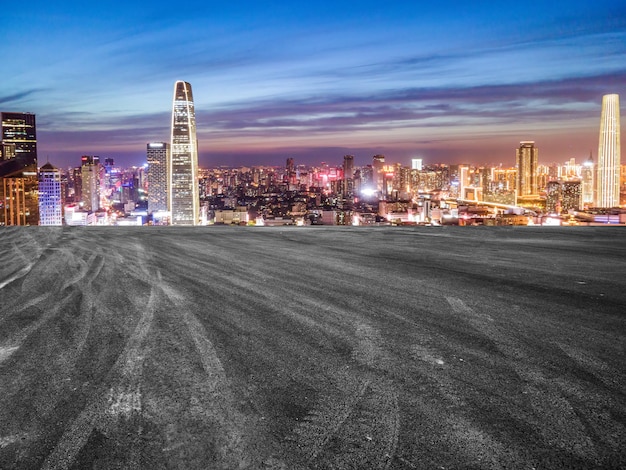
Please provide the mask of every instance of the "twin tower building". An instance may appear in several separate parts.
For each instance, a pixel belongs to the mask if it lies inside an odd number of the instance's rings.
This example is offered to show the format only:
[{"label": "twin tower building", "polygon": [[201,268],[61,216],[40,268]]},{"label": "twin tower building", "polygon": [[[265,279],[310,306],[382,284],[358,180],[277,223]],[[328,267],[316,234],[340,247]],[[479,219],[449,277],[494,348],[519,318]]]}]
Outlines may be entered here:
[{"label": "twin tower building", "polygon": [[155,142],[147,144],[148,182],[148,209],[156,219],[161,214],[169,214],[169,223],[173,225],[198,225],[200,221],[200,215],[198,185],[198,147],[194,104],[191,86],[187,81],[177,81],[174,88],[170,142]]}]

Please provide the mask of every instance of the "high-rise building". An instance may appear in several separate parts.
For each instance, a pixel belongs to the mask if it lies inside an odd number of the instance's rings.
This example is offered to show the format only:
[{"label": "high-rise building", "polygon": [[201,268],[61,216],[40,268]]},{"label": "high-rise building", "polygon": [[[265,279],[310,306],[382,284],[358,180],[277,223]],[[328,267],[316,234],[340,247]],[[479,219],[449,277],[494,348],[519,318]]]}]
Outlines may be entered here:
[{"label": "high-rise building", "polygon": [[375,184],[375,188],[381,195],[383,194],[384,180],[384,172],[383,168],[385,163],[385,156],[381,154],[373,155],[373,160],[372,164],[373,170],[373,175]]},{"label": "high-rise building", "polygon": [[603,95],[602,104],[598,155],[597,159],[596,200],[596,206],[600,208],[609,208],[619,206],[620,198],[620,125],[619,96],[616,94]]},{"label": "high-rise building", "polygon": [[576,210],[580,209],[582,205],[582,184],[580,180],[570,180],[561,182],[561,210],[566,211],[571,209]]},{"label": "high-rise building", "polygon": [[421,171],[423,167],[423,159],[419,158],[414,158],[412,159],[411,160],[411,169]]},{"label": "high-rise building", "polygon": [[286,159],[285,174],[283,180],[285,182],[289,185],[296,185],[296,174],[294,160],[293,156]]},{"label": "high-rise building", "polygon": [[582,206],[593,206],[595,198],[594,195],[594,184],[595,180],[594,175],[594,164],[591,153],[590,153],[589,157],[583,164],[581,168],[582,202]]},{"label": "high-rise building", "polygon": [[100,165],[98,156],[81,156],[81,197],[82,209],[95,212],[100,208]]},{"label": "high-rise building", "polygon": [[521,141],[519,147],[516,151],[516,165],[517,169],[516,188],[518,197],[532,196],[538,194],[537,176],[538,156],[538,149],[535,145],[535,141]]},{"label": "high-rise building", "polygon": [[60,170],[49,163],[47,163],[39,169],[39,203],[40,225],[47,225],[58,226],[62,225],[62,207],[61,184],[61,174]]},{"label": "high-rise building", "polygon": [[354,155],[345,155],[343,165],[343,184],[344,196],[347,198],[352,198],[354,195]]},{"label": "high-rise building", "polygon": [[147,171],[148,189],[148,212],[151,213],[168,210],[168,186],[169,148],[169,144],[164,142],[155,142],[147,144],[147,159],[148,167]]},{"label": "high-rise building", "polygon": [[1,133],[0,134],[0,225],[37,225],[39,221],[37,161],[36,121],[34,114],[28,113],[0,112]]},{"label": "high-rise building", "polygon": [[198,166],[198,147],[196,133],[195,113],[191,85],[183,81],[177,81],[174,88],[171,135],[171,152],[169,178],[169,209],[171,213],[171,224],[176,225],[197,225],[199,221],[199,196],[197,176]]}]

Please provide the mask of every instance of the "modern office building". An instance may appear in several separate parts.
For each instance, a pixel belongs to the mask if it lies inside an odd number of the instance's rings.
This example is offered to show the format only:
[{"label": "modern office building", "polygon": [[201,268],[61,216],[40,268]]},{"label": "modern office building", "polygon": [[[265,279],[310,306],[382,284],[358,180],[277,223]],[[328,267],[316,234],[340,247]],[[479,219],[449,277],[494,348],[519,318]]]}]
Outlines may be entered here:
[{"label": "modern office building", "polygon": [[599,144],[597,163],[596,194],[596,207],[603,208],[619,207],[620,197],[620,126],[619,95],[615,94],[603,95],[600,127]]},{"label": "modern office building", "polygon": [[0,112],[1,131],[0,136],[0,225],[35,225],[39,224],[37,160],[36,121],[35,114],[27,113]]},{"label": "modern office building", "polygon": [[519,147],[516,151],[516,166],[517,170],[516,185],[516,189],[518,198],[522,197],[534,196],[538,194],[537,176],[538,158],[538,149],[535,145],[535,141],[521,141]]},{"label": "modern office building", "polygon": [[168,211],[168,173],[170,153],[170,148],[168,143],[162,142],[147,143],[147,162],[148,166],[147,171],[148,193],[148,213]]},{"label": "modern office building", "polygon": [[174,88],[171,135],[171,151],[169,178],[169,209],[171,213],[171,224],[176,225],[197,225],[199,221],[199,196],[197,175],[198,169],[198,147],[196,131],[195,113],[191,85],[183,81],[177,81]]},{"label": "modern office building", "polygon": [[343,189],[344,197],[348,198],[352,198],[354,195],[354,155],[345,155],[343,163]]},{"label": "modern office building", "polygon": [[101,167],[98,156],[81,156],[81,196],[82,210],[96,212],[100,207],[100,171]]},{"label": "modern office building", "polygon": [[372,166],[373,168],[373,173],[375,188],[379,193],[379,194],[384,195],[383,188],[384,190],[384,172],[383,168],[385,163],[385,156],[381,154],[373,156]]},{"label": "modern office building", "polygon": [[583,206],[589,207],[594,205],[595,197],[595,171],[593,159],[590,152],[589,158],[581,165],[581,175],[582,193],[581,197]]},{"label": "modern office building", "polygon": [[561,210],[564,211],[581,209],[582,205],[582,182],[579,180],[570,180],[561,182]]},{"label": "modern office building", "polygon": [[61,174],[60,170],[49,163],[45,163],[39,170],[39,225],[58,226],[62,225],[62,206],[63,204],[61,190]]}]

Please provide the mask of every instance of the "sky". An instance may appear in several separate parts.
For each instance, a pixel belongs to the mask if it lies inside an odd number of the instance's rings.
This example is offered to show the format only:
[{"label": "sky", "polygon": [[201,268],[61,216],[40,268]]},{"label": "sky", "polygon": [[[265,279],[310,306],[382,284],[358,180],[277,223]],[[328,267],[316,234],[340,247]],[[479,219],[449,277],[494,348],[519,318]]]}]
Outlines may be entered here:
[{"label": "sky", "polygon": [[597,150],[602,95],[617,92],[626,103],[626,4],[623,0],[498,2],[492,1],[347,1],[197,1],[175,2],[31,0],[25,7],[3,8],[0,32],[0,110],[36,113],[39,163],[48,160],[56,166],[78,166],[81,154],[114,158],[119,166],[143,165],[148,142],[169,140],[173,91],[176,80],[190,81],[193,89],[201,166],[283,165],[289,156],[298,164],[341,164],[344,154],[353,154],[357,165],[369,164],[374,154],[385,154],[387,161],[409,164],[411,158],[422,158],[425,163],[515,164],[515,150],[521,140],[535,140],[541,163],[562,162],[575,157],[579,162]]}]

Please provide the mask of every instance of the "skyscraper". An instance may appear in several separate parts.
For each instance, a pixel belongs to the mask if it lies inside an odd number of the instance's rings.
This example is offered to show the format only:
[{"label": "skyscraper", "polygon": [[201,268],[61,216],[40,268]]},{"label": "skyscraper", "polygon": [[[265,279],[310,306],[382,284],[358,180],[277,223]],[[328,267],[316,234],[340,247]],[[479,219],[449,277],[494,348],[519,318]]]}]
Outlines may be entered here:
[{"label": "skyscraper", "polygon": [[581,168],[582,192],[582,206],[593,206],[595,198],[594,195],[594,180],[595,182],[594,173],[594,164],[593,159],[591,153],[590,153],[589,157],[583,164]]},{"label": "skyscraper", "polygon": [[148,167],[147,171],[148,189],[148,212],[151,213],[168,210],[168,185],[169,149],[169,144],[164,142],[155,142],[147,144],[147,159]]},{"label": "skyscraper", "polygon": [[81,201],[83,205],[83,210],[96,212],[100,207],[100,165],[98,156],[81,156],[81,172],[82,188]]},{"label": "skyscraper", "polygon": [[61,174],[59,170],[48,162],[39,169],[39,201],[40,225],[47,225],[58,226],[62,225],[62,209],[61,186]]},{"label": "skyscraper", "polygon": [[343,190],[345,198],[350,198],[354,196],[354,155],[345,155],[343,165]]},{"label": "skyscraper", "polygon": [[537,176],[538,156],[538,151],[534,141],[521,141],[519,147],[516,151],[516,165],[517,169],[516,188],[518,197],[532,196],[538,194]]},{"label": "skyscraper", "polygon": [[197,225],[199,221],[199,196],[197,176],[198,160],[198,149],[196,133],[195,113],[191,85],[183,81],[177,81],[174,88],[171,140],[171,154],[169,176],[169,209],[171,213],[171,224],[176,225]]},{"label": "skyscraper", "polygon": [[382,195],[384,194],[383,190],[384,184],[384,174],[383,169],[385,162],[385,156],[381,154],[373,155],[373,160],[372,164],[373,170],[373,176],[375,185],[375,189]]},{"label": "skyscraper", "polygon": [[619,206],[620,198],[619,184],[620,180],[620,127],[619,96],[616,94],[603,95],[600,127],[599,146],[597,161],[596,198],[596,206],[600,208],[609,208]]},{"label": "skyscraper", "polygon": [[39,224],[37,161],[36,120],[34,114],[28,113],[0,112],[1,133],[0,134],[0,225],[35,225]]}]

